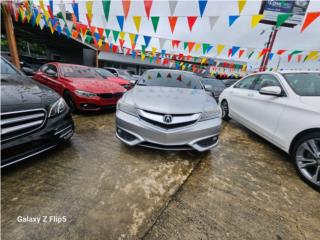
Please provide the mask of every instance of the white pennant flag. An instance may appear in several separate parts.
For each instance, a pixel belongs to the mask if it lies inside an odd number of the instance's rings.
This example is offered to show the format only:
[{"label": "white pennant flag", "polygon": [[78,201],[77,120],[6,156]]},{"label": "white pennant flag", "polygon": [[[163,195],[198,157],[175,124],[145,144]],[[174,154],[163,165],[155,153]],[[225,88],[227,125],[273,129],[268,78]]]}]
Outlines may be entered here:
[{"label": "white pennant flag", "polygon": [[219,16],[213,16],[209,17],[210,30],[212,30],[219,18]]},{"label": "white pennant flag", "polygon": [[64,29],[65,23],[63,19],[59,19],[59,23],[62,31]]},{"label": "white pennant flag", "polygon": [[45,23],[44,19],[41,19],[39,23],[41,31],[42,29],[43,31],[44,25],[45,27]]},{"label": "white pennant flag", "polygon": [[73,22],[71,21],[66,20],[67,22],[67,27],[71,34],[73,26]]},{"label": "white pennant flag", "polygon": [[166,39],[160,38],[159,39],[160,50],[162,50],[164,46]]},{"label": "white pennant flag", "polygon": [[58,3],[61,12],[64,19],[66,20],[66,7],[64,3],[60,3],[59,5]]},{"label": "white pennant flag", "polygon": [[171,16],[173,16],[177,5],[177,0],[170,0],[169,3],[169,5]]}]

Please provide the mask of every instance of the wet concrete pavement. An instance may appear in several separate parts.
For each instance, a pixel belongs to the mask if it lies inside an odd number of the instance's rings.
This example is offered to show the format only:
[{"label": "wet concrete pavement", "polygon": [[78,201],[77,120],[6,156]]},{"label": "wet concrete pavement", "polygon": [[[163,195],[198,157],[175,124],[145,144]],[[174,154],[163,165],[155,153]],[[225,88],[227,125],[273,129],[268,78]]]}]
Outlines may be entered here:
[{"label": "wet concrete pavement", "polygon": [[[147,149],[127,147],[119,143],[114,134],[114,113],[107,113],[96,115],[78,115],[74,117],[77,129],[71,143],[40,156],[2,171],[1,187],[2,215],[1,221],[2,239],[192,239],[317,239],[320,235],[320,194],[309,187],[300,180],[289,161],[288,156],[251,132],[232,122],[224,125],[219,146],[207,154],[200,154],[193,152],[164,152]],[[16,220],[18,216],[29,217],[55,216],[67,218],[65,223],[48,222],[44,223],[20,223]]]}]

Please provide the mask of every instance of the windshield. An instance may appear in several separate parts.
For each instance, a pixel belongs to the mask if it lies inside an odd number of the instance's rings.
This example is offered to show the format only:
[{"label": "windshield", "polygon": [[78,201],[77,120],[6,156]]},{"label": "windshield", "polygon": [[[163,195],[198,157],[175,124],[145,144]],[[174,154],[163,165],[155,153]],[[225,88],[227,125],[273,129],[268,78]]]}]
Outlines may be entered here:
[{"label": "windshield", "polygon": [[1,58],[0,57],[1,65],[1,75],[23,75],[21,74],[12,66],[5,60]]},{"label": "windshield", "polygon": [[225,88],[225,84],[220,80],[212,79],[203,79],[202,81],[204,85],[210,85],[214,87],[223,88]]},{"label": "windshield", "polygon": [[81,66],[69,65],[65,65],[61,67],[62,76],[63,75],[64,77],[81,78],[88,78],[103,79],[100,74],[97,73],[94,68],[92,68]]},{"label": "windshield", "polygon": [[200,78],[192,73],[188,73],[180,71],[169,71],[161,70],[159,71],[146,71],[143,76],[143,78],[139,81],[138,85],[143,86],[154,86],[169,87],[180,88],[199,89],[203,89],[203,88],[200,82]]},{"label": "windshield", "polygon": [[301,96],[320,96],[320,73],[286,73],[288,74],[283,74],[288,83],[295,93]]},{"label": "windshield", "polygon": [[97,68],[96,71],[98,74],[105,78],[110,77],[115,77],[115,75],[113,75],[110,71],[103,69],[101,69]]},{"label": "windshield", "polygon": [[120,69],[118,70],[121,75],[130,76],[130,73],[125,70],[122,70]]}]

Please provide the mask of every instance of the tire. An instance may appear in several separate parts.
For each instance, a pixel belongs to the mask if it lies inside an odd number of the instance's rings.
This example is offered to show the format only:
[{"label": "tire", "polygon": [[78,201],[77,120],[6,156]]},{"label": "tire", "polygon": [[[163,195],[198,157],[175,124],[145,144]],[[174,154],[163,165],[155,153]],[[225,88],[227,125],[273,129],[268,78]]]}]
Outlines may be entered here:
[{"label": "tire", "polygon": [[292,159],[296,169],[300,176],[304,181],[315,189],[320,191],[320,132],[313,132],[315,133],[310,133],[303,136],[297,140],[293,147],[291,154]]},{"label": "tire", "polygon": [[72,96],[70,92],[66,91],[65,91],[63,95],[64,100],[65,100],[69,107],[71,112],[74,113],[78,112],[77,111],[77,109]]},{"label": "tire", "polygon": [[224,121],[228,121],[232,119],[229,116],[229,111],[228,102],[226,100],[222,100],[221,104],[220,107],[221,105],[222,114],[222,118]]}]

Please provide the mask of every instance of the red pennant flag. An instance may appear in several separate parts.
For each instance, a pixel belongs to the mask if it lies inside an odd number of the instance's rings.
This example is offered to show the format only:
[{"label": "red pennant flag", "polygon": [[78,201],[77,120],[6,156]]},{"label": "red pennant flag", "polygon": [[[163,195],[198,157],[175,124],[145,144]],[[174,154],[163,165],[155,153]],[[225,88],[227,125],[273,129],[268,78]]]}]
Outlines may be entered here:
[{"label": "red pennant flag", "polygon": [[196,42],[188,42],[188,48],[189,54],[191,52],[193,47],[194,47],[195,43]]},{"label": "red pennant flag", "polygon": [[145,9],[148,19],[150,18],[150,13],[153,1],[152,3],[152,0],[144,0],[144,3]]},{"label": "red pennant flag", "polygon": [[287,50],[278,50],[277,53],[277,55],[281,55]]},{"label": "red pennant flag", "polygon": [[290,62],[292,58],[292,55],[290,53],[288,56],[288,62]]},{"label": "red pennant flag", "polygon": [[177,78],[178,81],[182,81],[182,78],[181,73]]},{"label": "red pennant flag", "polygon": [[232,49],[230,48],[228,52],[228,56],[229,58],[232,54]]},{"label": "red pennant flag", "polygon": [[297,61],[300,62],[302,58],[302,55],[298,55],[297,57]]},{"label": "red pennant flag", "polygon": [[122,49],[125,41],[123,39],[119,39],[120,46]]},{"label": "red pennant flag", "polygon": [[131,0],[122,0],[122,4],[124,13],[125,19],[127,18],[131,3]]},{"label": "red pennant flag", "polygon": [[243,54],[245,50],[241,49],[239,52],[239,57],[240,59]]},{"label": "red pennant flag", "polygon": [[54,17],[52,11],[51,7],[50,6],[49,4],[47,7],[50,17],[53,18]]},{"label": "red pennant flag", "polygon": [[113,44],[112,49],[113,53],[116,53],[118,49],[118,46],[114,45]]},{"label": "red pennant flag", "polygon": [[307,13],[307,14],[302,27],[300,32],[302,32],[316,19],[320,16],[320,12],[311,12]]},{"label": "red pennant flag", "polygon": [[188,16],[187,18],[190,31],[192,31],[192,29],[194,25],[196,20],[197,20],[197,16]]},{"label": "red pennant flag", "polygon": [[181,52],[178,57],[180,60],[183,60],[184,56]]},{"label": "red pennant flag", "polygon": [[101,39],[103,38],[104,29],[102,28],[97,27],[98,32]]},{"label": "red pennant flag", "polygon": [[130,55],[131,48],[130,50],[129,47],[126,51],[126,55]]},{"label": "red pennant flag", "polygon": [[170,16],[168,17],[171,30],[172,34],[173,34],[176,24],[178,17],[176,16]]},{"label": "red pennant flag", "polygon": [[108,42],[106,42],[105,45],[105,49],[106,51],[110,51],[110,47]]},{"label": "red pennant flag", "polygon": [[172,45],[173,49],[175,46],[178,47],[179,47],[179,45],[180,41],[178,40],[172,40]]},{"label": "red pennant flag", "polygon": [[258,58],[259,58],[266,54],[269,50],[268,48],[264,48],[260,53]]},{"label": "red pennant flag", "polygon": [[92,36],[94,37],[94,32],[95,34],[96,27],[92,26],[90,26],[90,31]]}]

